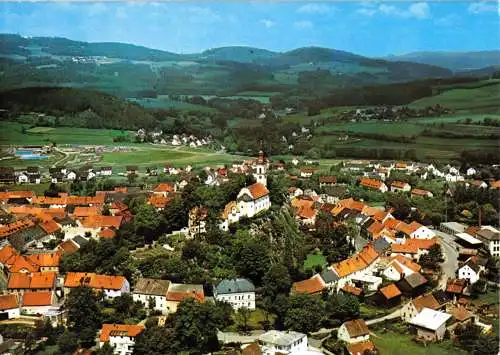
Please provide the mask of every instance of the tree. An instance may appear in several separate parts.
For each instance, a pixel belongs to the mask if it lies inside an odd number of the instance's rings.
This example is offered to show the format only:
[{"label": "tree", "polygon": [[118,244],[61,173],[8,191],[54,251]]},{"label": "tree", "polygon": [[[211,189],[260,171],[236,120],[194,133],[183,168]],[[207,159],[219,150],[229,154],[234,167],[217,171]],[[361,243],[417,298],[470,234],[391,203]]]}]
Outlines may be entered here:
[{"label": "tree", "polygon": [[82,345],[87,346],[91,346],[95,340],[95,335],[101,324],[101,310],[98,302],[98,298],[90,287],[80,286],[71,290],[65,303],[65,306],[68,311],[68,327],[70,331],[75,333],[81,341]]},{"label": "tree", "polygon": [[249,331],[250,330],[249,323],[249,322],[252,312],[251,310],[245,307],[241,307],[237,312],[236,315],[238,323],[238,327],[241,331],[245,333]]},{"label": "tree", "polygon": [[263,281],[263,294],[265,298],[269,300],[270,304],[272,304],[276,298],[278,294],[288,295],[291,287],[292,283],[288,269],[284,266],[280,264],[273,264],[269,269],[264,276]]},{"label": "tree", "polygon": [[147,327],[136,339],[133,352],[134,355],[153,355],[174,354],[178,352],[177,341],[174,328],[164,327],[152,326],[154,327]]},{"label": "tree", "polygon": [[265,245],[255,240],[252,240],[241,247],[233,258],[236,263],[236,267],[242,276],[250,278],[256,285],[260,285],[263,277],[269,267],[270,260],[269,257],[269,251]]},{"label": "tree", "polygon": [[470,351],[474,349],[475,345],[479,338],[481,333],[481,328],[478,326],[473,324],[469,324],[464,326],[458,326],[455,330],[455,334],[460,345],[467,350]]},{"label": "tree", "polygon": [[320,327],[323,320],[324,312],[325,310],[323,302],[319,297],[307,294],[297,294],[289,297],[288,305],[284,321],[285,328],[305,333],[308,333],[316,330]]},{"label": "tree", "polygon": [[144,236],[146,243],[151,243],[156,237],[158,233],[160,225],[162,221],[161,216],[152,205],[144,204],[138,210],[133,222],[134,224],[136,233],[140,235]]},{"label": "tree", "polygon": [[127,175],[127,180],[130,185],[134,184],[134,183],[137,179],[138,175],[134,173],[131,173]]},{"label": "tree", "polygon": [[114,355],[114,348],[111,346],[109,342],[105,342],[103,346],[98,349],[95,353],[95,355]]},{"label": "tree", "polygon": [[435,244],[430,248],[428,253],[426,254],[422,254],[419,260],[419,264],[423,267],[432,269],[436,269],[439,268],[439,264],[443,262],[445,260],[444,259],[441,247],[439,244]]},{"label": "tree", "polygon": [[326,313],[330,319],[336,319],[341,321],[339,322],[343,322],[346,320],[353,319],[359,317],[360,311],[360,305],[358,299],[355,297],[347,294],[341,293],[336,293],[328,297],[326,303]]},{"label": "tree", "polygon": [[165,230],[168,233],[179,230],[188,225],[188,210],[183,200],[176,198],[164,209],[163,214]]},{"label": "tree", "polygon": [[218,350],[219,346],[217,338],[217,328],[222,325],[218,321],[215,310],[216,306],[207,302],[202,304],[193,299],[189,298],[182,301],[179,305],[175,315],[174,326],[176,338],[178,342],[180,351],[189,351],[190,354],[202,354]]},{"label": "tree", "polygon": [[73,353],[78,347],[78,337],[76,333],[67,330],[61,334],[57,340],[57,344],[60,352],[63,354],[73,354]]},{"label": "tree", "polygon": [[475,348],[472,352],[472,355],[482,355],[499,354],[499,340],[498,336],[490,336],[481,334],[477,340],[475,344]]}]

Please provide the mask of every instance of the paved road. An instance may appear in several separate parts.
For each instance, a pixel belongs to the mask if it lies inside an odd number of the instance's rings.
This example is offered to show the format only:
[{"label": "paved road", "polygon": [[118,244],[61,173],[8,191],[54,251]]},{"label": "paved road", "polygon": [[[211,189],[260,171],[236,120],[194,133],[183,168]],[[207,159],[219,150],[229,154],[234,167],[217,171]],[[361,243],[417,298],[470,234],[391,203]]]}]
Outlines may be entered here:
[{"label": "paved road", "polygon": [[449,234],[437,230],[433,230],[442,242],[441,244],[444,257],[445,260],[442,264],[443,277],[441,279],[439,285],[445,287],[447,278],[450,277],[454,278],[456,275],[456,271],[458,267],[458,253],[457,249],[458,245],[455,241],[455,237]]}]

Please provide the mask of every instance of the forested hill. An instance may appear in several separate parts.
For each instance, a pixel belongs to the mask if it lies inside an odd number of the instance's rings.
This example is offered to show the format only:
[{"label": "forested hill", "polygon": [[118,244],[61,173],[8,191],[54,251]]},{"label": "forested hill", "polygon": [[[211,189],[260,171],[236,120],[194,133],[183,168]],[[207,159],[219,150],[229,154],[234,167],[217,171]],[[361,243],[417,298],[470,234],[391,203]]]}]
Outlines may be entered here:
[{"label": "forested hill", "polygon": [[68,88],[40,87],[33,87],[0,92],[0,108],[9,110],[10,114],[14,115],[21,112],[40,112],[58,117],[64,116],[64,125],[98,128],[133,129],[154,127],[155,120],[149,111],[140,106],[111,95],[93,91]]}]

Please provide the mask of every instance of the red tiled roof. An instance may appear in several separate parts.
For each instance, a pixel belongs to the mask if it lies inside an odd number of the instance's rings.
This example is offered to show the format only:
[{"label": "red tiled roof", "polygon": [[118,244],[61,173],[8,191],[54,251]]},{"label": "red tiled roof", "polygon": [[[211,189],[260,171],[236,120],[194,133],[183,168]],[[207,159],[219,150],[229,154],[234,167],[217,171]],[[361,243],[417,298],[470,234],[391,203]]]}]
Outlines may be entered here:
[{"label": "red tiled roof", "polygon": [[9,245],[7,245],[0,249],[0,263],[6,265],[10,265],[14,262],[15,258],[19,254],[14,248]]},{"label": "red tiled roof", "polygon": [[30,275],[26,273],[21,273],[15,272],[17,273],[12,273],[9,275],[9,279],[7,285],[7,289],[29,289],[30,287]]},{"label": "red tiled roof", "polygon": [[51,220],[50,221],[46,221],[40,224],[40,226],[47,234],[51,234],[55,232],[61,228],[59,226],[55,221]]},{"label": "red tiled roof", "polygon": [[67,240],[63,242],[58,246],[58,249],[62,251],[64,255],[70,255],[76,253],[79,249],[80,247],[75,243],[71,240]]},{"label": "red tiled roof", "polygon": [[432,294],[428,294],[426,295],[422,295],[412,300],[413,304],[415,307],[418,313],[425,307],[425,308],[429,308],[435,310],[437,310],[440,306],[439,302],[436,300]]},{"label": "red tiled roof", "polygon": [[18,308],[19,304],[16,295],[12,294],[7,294],[9,295],[0,295],[0,310],[3,311]]},{"label": "red tiled roof", "polygon": [[30,288],[32,289],[36,289],[53,288],[55,284],[57,273],[55,272],[37,272],[31,274],[31,279]]},{"label": "red tiled roof", "polygon": [[55,252],[51,253],[46,253],[34,254],[26,256],[27,259],[33,263],[38,265],[41,267],[55,267],[59,266],[61,255],[59,252]]},{"label": "red tiled roof", "polygon": [[269,192],[268,190],[263,184],[259,183],[255,183],[247,187],[247,188],[250,192],[253,199],[255,200],[259,198],[263,197],[269,194]]},{"label": "red tiled roof", "polygon": [[360,288],[355,287],[350,285],[346,285],[341,289],[345,292],[359,297],[363,292],[364,291]]},{"label": "red tiled roof", "polygon": [[36,292],[28,291],[23,294],[22,306],[48,306],[52,305],[52,303],[53,295],[51,291]]},{"label": "red tiled roof", "polygon": [[163,208],[170,203],[173,199],[172,197],[168,197],[158,194],[152,194],[148,200],[148,204],[149,204],[157,208]]},{"label": "red tiled roof", "polygon": [[309,279],[293,283],[292,287],[295,291],[297,293],[301,293],[316,294],[322,292],[325,287],[325,284],[319,274],[315,275]]},{"label": "red tiled roof", "polygon": [[121,224],[123,216],[109,216],[97,215],[95,216],[90,216],[81,220],[82,226],[86,228],[99,228],[112,227],[119,228]]},{"label": "red tiled roof", "polygon": [[104,228],[106,229],[102,229],[98,234],[100,237],[105,238],[114,238],[116,236],[116,232],[112,229],[108,228]]},{"label": "red tiled roof", "polygon": [[366,351],[374,351],[375,349],[375,345],[369,340],[365,341],[364,341],[357,343],[351,344],[347,344],[346,347],[349,353],[349,355],[364,355]]},{"label": "red tiled roof", "polygon": [[121,276],[101,275],[92,273],[70,272],[65,277],[64,287],[70,288],[85,285],[95,289],[120,290],[123,286],[124,282],[126,281],[125,277]]},{"label": "red tiled roof", "polygon": [[428,191],[423,189],[419,189],[415,188],[411,190],[411,194],[416,196],[420,196],[425,197],[429,195],[431,193]]},{"label": "red tiled roof", "polygon": [[320,176],[319,178],[319,182],[321,183],[325,183],[336,184],[337,180],[336,176]]},{"label": "red tiled roof", "polygon": [[39,265],[38,265],[25,257],[21,255],[17,255],[14,259],[12,263],[9,268],[10,273],[25,272],[35,272],[39,271]]},{"label": "red tiled roof", "polygon": [[361,178],[360,183],[360,185],[365,187],[377,189],[380,189],[382,185],[382,182],[378,180],[367,178]]},{"label": "red tiled roof", "polygon": [[159,186],[158,184],[154,190],[154,192],[174,192],[174,188],[172,184],[166,183],[160,183]]},{"label": "red tiled roof", "polygon": [[391,183],[391,187],[401,188],[402,189],[409,185],[408,183],[401,181],[394,181]]},{"label": "red tiled roof", "polygon": [[100,215],[101,213],[101,208],[98,206],[76,206],[74,210],[72,215],[76,217],[86,217]]},{"label": "red tiled roof", "polygon": [[420,272],[421,268],[421,266],[420,265],[405,257],[401,255],[394,256],[392,264],[396,264],[395,262],[405,266],[415,272]]},{"label": "red tiled roof", "polygon": [[135,337],[139,335],[145,328],[144,326],[139,324],[137,325],[113,324],[103,324],[100,333],[100,341],[105,342],[109,341],[110,336],[118,336],[118,335],[130,337]]},{"label": "red tiled roof", "polygon": [[364,320],[362,319],[355,319],[345,322],[344,324],[350,336],[351,337],[355,338],[361,336],[367,335],[369,334],[369,330]]},{"label": "red tiled roof", "polygon": [[392,283],[384,287],[379,289],[379,290],[386,299],[389,300],[396,297],[401,295],[402,293],[394,283]]},{"label": "red tiled roof", "polygon": [[26,229],[35,226],[35,223],[32,219],[28,218],[24,218],[0,227],[0,238],[9,236],[10,235],[18,231]]},{"label": "red tiled roof", "polygon": [[32,191],[9,191],[7,192],[0,192],[0,201],[5,202],[6,202],[10,199],[24,198],[29,199],[34,197],[35,193]]}]

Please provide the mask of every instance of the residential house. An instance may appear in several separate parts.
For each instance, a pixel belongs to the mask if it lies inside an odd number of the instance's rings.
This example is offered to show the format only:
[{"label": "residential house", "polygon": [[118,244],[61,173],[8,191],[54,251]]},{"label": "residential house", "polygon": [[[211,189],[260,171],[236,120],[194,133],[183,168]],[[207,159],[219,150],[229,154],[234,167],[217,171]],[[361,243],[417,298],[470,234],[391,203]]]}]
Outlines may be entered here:
[{"label": "residential house", "polygon": [[226,205],[222,214],[222,218],[223,222],[220,224],[220,228],[223,230],[227,231],[229,229],[229,225],[238,222],[241,217],[241,214],[238,205],[236,201],[232,201],[227,204]]},{"label": "residential house", "polygon": [[364,293],[375,292],[377,291],[381,284],[382,284],[383,280],[382,278],[377,276],[365,274],[362,274],[354,276],[351,279],[352,283],[357,287],[361,288],[364,292]]},{"label": "residential house", "polygon": [[310,278],[302,281],[292,283],[291,293],[295,293],[319,294],[321,294],[326,287],[326,285],[320,274],[316,274]]},{"label": "residential house", "polygon": [[393,283],[379,289],[378,294],[379,303],[382,305],[390,307],[394,306],[398,304],[399,304],[402,294],[398,287]]},{"label": "residential house", "polygon": [[424,307],[421,312],[408,322],[415,327],[417,331],[417,338],[427,341],[433,341],[442,340],[444,337],[446,329],[446,322],[451,318],[450,314],[443,312]]},{"label": "residential house", "polygon": [[157,194],[153,193],[149,198],[147,202],[147,204],[151,205],[157,209],[159,211],[161,211],[165,209],[169,204],[169,203],[173,201],[173,198],[169,196],[168,197],[164,196],[161,194]]},{"label": "residential house", "polygon": [[448,279],[447,282],[446,288],[446,292],[449,296],[455,300],[464,294],[464,292],[467,286],[468,281],[464,279],[460,279],[458,278],[456,279]]},{"label": "residential house", "polygon": [[346,347],[347,353],[350,355],[364,355],[368,353],[376,352],[376,348],[372,341],[369,340],[361,342],[352,344],[347,344]]},{"label": "residential house", "polygon": [[349,285],[345,285],[340,291],[343,293],[352,295],[359,298],[360,296],[361,298],[364,294],[363,289],[353,286]]},{"label": "residential house", "polygon": [[19,303],[17,295],[13,294],[7,294],[5,295],[0,295],[0,319],[12,319],[20,317],[20,310]]},{"label": "residential house", "polygon": [[402,255],[409,258],[416,260],[423,254],[427,253],[429,249],[433,247],[437,242],[436,238],[431,239],[407,239],[401,244],[395,243],[391,244],[391,256]]},{"label": "residential house", "polygon": [[22,312],[28,315],[45,315],[49,313],[53,307],[54,299],[54,293],[51,291],[46,291],[38,292],[28,291],[23,293],[22,298]]},{"label": "residential house", "polygon": [[124,293],[130,293],[130,285],[126,278],[122,276],[102,275],[93,273],[73,272],[67,272],[64,282],[64,290],[65,294],[69,293],[71,289],[84,285],[93,289],[97,292],[103,292],[106,298],[111,299],[120,296]]},{"label": "residential house", "polygon": [[320,176],[319,179],[319,185],[320,187],[333,186],[337,183],[337,179],[336,176]]},{"label": "residential house", "polygon": [[398,181],[393,181],[390,186],[391,193],[392,192],[409,192],[411,189],[411,185],[406,182]]},{"label": "residential house", "polygon": [[301,224],[309,226],[314,226],[315,224],[317,215],[319,211],[315,209],[315,201],[310,199],[300,198],[294,198],[291,202],[292,206],[295,210],[295,217],[299,220]]},{"label": "residential house", "polygon": [[466,174],[468,176],[473,176],[477,174],[476,168],[475,170],[473,167],[471,167],[467,169]]},{"label": "residential house", "polygon": [[170,283],[169,288],[167,294],[167,313],[175,313],[179,304],[183,300],[187,298],[192,298],[200,302],[204,302],[205,298],[203,287],[203,285],[191,284],[186,284]]},{"label": "residential house", "polygon": [[476,283],[480,278],[481,274],[485,271],[485,267],[476,262],[475,258],[471,257],[460,267],[458,269],[458,279],[464,279],[468,280],[470,284]]},{"label": "residential house", "polygon": [[61,252],[52,252],[46,253],[41,253],[33,254],[25,256],[26,259],[32,263],[39,266],[39,272],[54,272],[59,273],[59,266],[61,258]]},{"label": "residential house", "polygon": [[73,181],[77,179],[77,173],[74,171],[68,171],[65,175],[64,177],[66,180]]},{"label": "residential house", "polygon": [[302,355],[308,353],[308,344],[307,335],[305,334],[293,331],[285,331],[271,330],[259,336],[258,341],[261,347],[261,349],[264,355],[286,354],[289,355]]},{"label": "residential house", "polygon": [[364,320],[362,319],[355,319],[343,323],[339,328],[337,334],[337,338],[347,343],[357,343],[369,340],[370,332]]},{"label": "residential house", "polygon": [[432,198],[433,196],[432,192],[431,192],[427,190],[414,188],[414,189],[411,190],[411,197],[417,197]]},{"label": "residential house", "polygon": [[129,175],[134,174],[138,174],[139,171],[137,166],[126,166],[126,174]]},{"label": "residential house", "polygon": [[382,182],[378,180],[367,178],[361,178],[360,182],[360,186],[364,187],[368,189],[375,190],[379,191],[383,193],[387,192],[388,190],[387,186]]},{"label": "residential house", "polygon": [[251,281],[241,278],[234,279],[226,279],[221,281],[214,288],[214,297],[216,301],[229,303],[233,309],[237,310],[244,307],[245,308],[253,310],[255,309],[255,287]]},{"label": "residential house", "polygon": [[144,325],[107,324],[103,324],[100,331],[99,342],[99,346],[102,348],[107,341],[113,349],[113,353],[117,355],[129,355],[133,353],[133,350],[137,336],[141,334],[145,329]]},{"label": "residential house", "polygon": [[288,190],[289,197],[290,201],[291,199],[299,197],[303,195],[304,193],[304,192],[301,188],[293,187],[289,187]]},{"label": "residential house", "polygon": [[304,178],[308,178],[312,177],[312,176],[316,170],[315,168],[305,167],[300,169],[300,177]]},{"label": "residential house", "polygon": [[391,258],[387,265],[383,270],[382,274],[389,280],[398,281],[405,277],[405,276],[420,272],[421,266],[411,260],[411,259],[401,255],[398,255]]},{"label": "residential house", "polygon": [[406,276],[397,282],[397,286],[404,295],[413,297],[423,293],[425,285],[429,282],[422,274],[416,272]]},{"label": "residential house", "polygon": [[480,240],[481,240],[483,244],[488,251],[492,256],[500,256],[500,231],[492,226],[484,226],[479,230],[477,231],[475,237]]},{"label": "residential house", "polygon": [[133,300],[137,302],[138,301],[142,303],[147,307],[151,307],[151,301],[154,309],[160,311],[165,314],[167,313],[167,298],[166,298],[169,286],[171,281],[158,279],[139,278],[134,286],[132,294]]},{"label": "residential house", "polygon": [[407,323],[421,312],[424,307],[430,309],[437,310],[443,307],[436,299],[433,294],[425,294],[427,295],[422,295],[415,298],[411,300],[402,307],[401,312],[401,317],[404,322]]},{"label": "residential house", "polygon": [[475,324],[479,321],[479,317],[471,312],[465,307],[460,305],[455,305],[451,304],[446,308],[446,312],[451,315],[451,325],[447,327],[447,331],[448,330],[453,340],[453,335],[457,327],[463,327],[471,324]]},{"label": "residential house", "polygon": [[103,176],[111,176],[112,174],[112,167],[106,166],[108,167],[101,167],[100,171],[100,175]]},{"label": "residential house", "polygon": [[175,189],[173,185],[169,183],[161,183],[157,185],[153,191],[153,194],[156,195],[160,195],[166,197],[174,193]]},{"label": "residential house", "polygon": [[27,173],[23,172],[22,172],[17,175],[17,182],[18,184],[27,183],[29,182],[29,177]]},{"label": "residential house", "polygon": [[330,289],[328,290],[332,290],[335,288],[339,278],[338,274],[330,267],[326,267],[328,268],[324,268],[320,274],[321,277],[326,288]]},{"label": "residential house", "polygon": [[22,293],[26,291],[53,291],[55,287],[57,272],[34,272],[30,273],[22,272],[12,272],[9,276],[7,284],[7,291],[11,293]]}]

